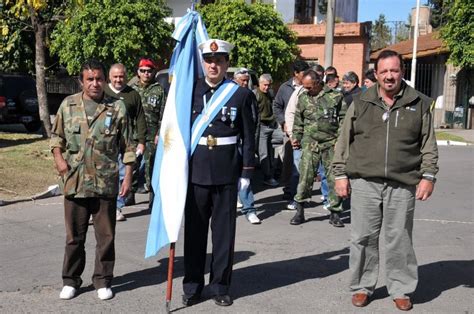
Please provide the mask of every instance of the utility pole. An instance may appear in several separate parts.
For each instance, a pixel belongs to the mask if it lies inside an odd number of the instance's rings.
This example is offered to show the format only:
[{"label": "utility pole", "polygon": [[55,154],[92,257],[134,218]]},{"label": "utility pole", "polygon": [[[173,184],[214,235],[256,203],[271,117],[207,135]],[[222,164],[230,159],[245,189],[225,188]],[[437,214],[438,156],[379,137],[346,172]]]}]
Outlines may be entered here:
[{"label": "utility pole", "polygon": [[327,5],[326,23],[325,46],[325,52],[324,56],[325,64],[324,63],[325,69],[333,64],[333,51],[334,29],[334,18],[335,0],[328,0]]},{"label": "utility pole", "polygon": [[417,44],[419,29],[419,18],[420,0],[417,0],[416,12],[415,21],[414,34],[413,38],[414,38],[413,48],[411,69],[410,82],[412,87],[415,88],[416,76],[416,65],[417,61],[416,57],[417,53]]}]

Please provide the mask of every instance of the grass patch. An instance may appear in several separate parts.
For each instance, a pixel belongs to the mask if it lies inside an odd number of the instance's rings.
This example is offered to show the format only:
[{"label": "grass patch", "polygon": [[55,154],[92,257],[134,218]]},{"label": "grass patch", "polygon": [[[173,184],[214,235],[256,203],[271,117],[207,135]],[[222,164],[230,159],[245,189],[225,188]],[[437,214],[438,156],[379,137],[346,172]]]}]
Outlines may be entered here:
[{"label": "grass patch", "polygon": [[447,132],[439,131],[441,132],[436,132],[436,139],[439,140],[445,140],[461,142],[467,142],[463,137],[451,134]]},{"label": "grass patch", "polygon": [[9,200],[32,196],[47,189],[49,185],[57,184],[58,180],[54,166],[54,161],[49,148],[49,139],[44,139],[39,135],[15,133],[6,133],[0,132],[0,199]]}]

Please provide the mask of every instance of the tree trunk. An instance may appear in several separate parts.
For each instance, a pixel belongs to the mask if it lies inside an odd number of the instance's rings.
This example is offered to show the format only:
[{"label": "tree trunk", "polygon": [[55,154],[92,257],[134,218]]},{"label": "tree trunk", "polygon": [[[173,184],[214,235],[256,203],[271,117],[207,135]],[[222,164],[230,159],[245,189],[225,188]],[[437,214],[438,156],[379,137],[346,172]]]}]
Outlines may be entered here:
[{"label": "tree trunk", "polygon": [[37,96],[38,96],[39,113],[43,126],[43,137],[51,137],[51,124],[48,104],[47,97],[45,73],[45,47],[46,25],[42,24],[38,17],[31,13],[31,20],[35,35],[35,61],[36,83]]}]

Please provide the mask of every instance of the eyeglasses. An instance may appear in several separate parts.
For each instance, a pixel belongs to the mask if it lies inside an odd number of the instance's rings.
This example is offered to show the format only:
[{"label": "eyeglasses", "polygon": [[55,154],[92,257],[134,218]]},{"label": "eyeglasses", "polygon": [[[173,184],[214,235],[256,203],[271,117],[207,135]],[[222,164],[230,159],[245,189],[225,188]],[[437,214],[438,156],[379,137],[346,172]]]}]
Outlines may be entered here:
[{"label": "eyeglasses", "polygon": [[153,73],[153,69],[139,69],[139,72],[142,73],[149,73],[149,74]]},{"label": "eyeglasses", "polygon": [[235,74],[236,75],[242,74],[245,75],[249,73],[250,72],[246,69],[242,69],[238,70]]}]

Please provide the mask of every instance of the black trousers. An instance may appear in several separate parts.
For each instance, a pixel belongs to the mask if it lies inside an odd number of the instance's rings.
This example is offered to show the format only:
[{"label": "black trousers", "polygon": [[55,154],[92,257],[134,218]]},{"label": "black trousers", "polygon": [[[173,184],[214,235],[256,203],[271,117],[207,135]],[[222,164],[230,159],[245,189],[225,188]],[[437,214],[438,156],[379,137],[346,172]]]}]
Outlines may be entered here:
[{"label": "black trousers", "polygon": [[211,226],[212,236],[212,255],[210,265],[210,281],[209,286],[212,294],[217,295],[227,294],[231,281],[234,251],[236,224],[237,184],[204,186],[190,183],[188,189],[185,211],[185,226],[184,257],[185,273],[183,281],[183,290],[186,295],[200,294],[204,286],[204,279],[209,222]]},{"label": "black trousers", "polygon": [[86,257],[86,253],[84,248],[90,215],[93,215],[96,242],[95,263],[94,272],[92,277],[92,281],[96,289],[110,287],[113,276],[113,272],[115,261],[115,251],[114,246],[116,219],[116,197],[114,198],[64,198],[65,228],[66,226],[66,243],[62,274],[63,284],[77,288],[81,287],[82,281],[81,276],[85,267]]}]

